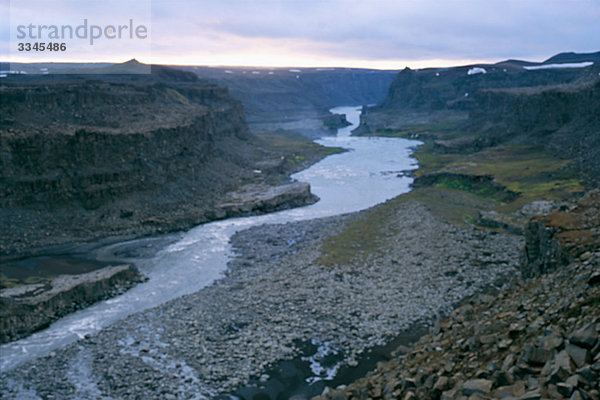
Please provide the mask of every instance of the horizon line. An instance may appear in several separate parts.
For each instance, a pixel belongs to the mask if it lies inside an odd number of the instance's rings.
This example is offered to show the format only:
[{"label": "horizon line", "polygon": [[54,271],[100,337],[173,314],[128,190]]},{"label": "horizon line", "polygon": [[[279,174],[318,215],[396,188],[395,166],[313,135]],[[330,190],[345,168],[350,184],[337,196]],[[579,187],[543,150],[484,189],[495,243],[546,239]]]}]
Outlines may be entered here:
[{"label": "horizon line", "polygon": [[[267,65],[253,64],[197,63],[175,63],[171,61],[163,62],[159,60],[150,63],[141,61],[135,57],[124,60],[73,60],[63,61],[54,59],[28,60],[0,60],[1,63],[34,64],[48,63],[53,64],[123,64],[135,60],[141,64],[146,65],[158,65],[176,67],[195,67],[218,68],[236,68],[259,69],[284,69],[288,68],[307,69],[359,69],[389,71],[394,71],[401,70],[407,67],[411,69],[441,68],[456,67],[481,64],[492,65],[506,60],[495,61],[487,60],[462,60],[437,59],[418,61],[416,60],[411,62],[401,61],[395,62],[393,61],[381,63],[387,65],[377,66],[378,62],[372,63],[363,63],[359,62],[346,65],[336,64],[311,64],[307,65],[287,64],[275,64]],[[539,61],[530,61],[536,63]]]}]

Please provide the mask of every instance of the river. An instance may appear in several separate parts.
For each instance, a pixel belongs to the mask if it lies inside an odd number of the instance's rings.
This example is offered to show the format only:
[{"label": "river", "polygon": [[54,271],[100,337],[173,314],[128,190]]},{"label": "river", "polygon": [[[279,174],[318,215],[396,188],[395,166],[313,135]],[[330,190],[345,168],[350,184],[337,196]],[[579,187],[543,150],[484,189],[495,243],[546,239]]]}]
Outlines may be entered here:
[{"label": "river", "polygon": [[331,109],[332,113],[345,114],[351,125],[338,130],[338,135],[317,140],[321,145],[343,147],[349,151],[327,157],[309,168],[293,175],[293,179],[310,183],[312,191],[321,199],[313,205],[265,215],[231,219],[204,224],[183,233],[152,238],[133,240],[93,249],[97,258],[103,260],[116,260],[133,262],[150,279],[119,296],[99,303],[58,320],[48,328],[21,340],[0,346],[0,370],[7,371],[25,362],[48,354],[53,351],[99,330],[127,316],[161,304],[184,295],[198,291],[223,276],[231,253],[229,239],[236,231],[263,224],[275,224],[317,218],[362,210],[408,191],[412,179],[403,175],[403,171],[415,169],[416,165],[410,154],[420,142],[397,138],[369,137],[353,137],[350,132],[359,124],[361,107],[338,107]]}]

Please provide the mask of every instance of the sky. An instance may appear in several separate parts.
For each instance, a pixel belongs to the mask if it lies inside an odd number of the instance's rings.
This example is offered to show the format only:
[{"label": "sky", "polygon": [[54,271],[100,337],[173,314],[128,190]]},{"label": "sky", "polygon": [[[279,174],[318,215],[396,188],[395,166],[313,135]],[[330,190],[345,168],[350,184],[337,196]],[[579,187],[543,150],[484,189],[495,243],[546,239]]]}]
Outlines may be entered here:
[{"label": "sky", "polygon": [[[510,58],[541,61],[559,52],[592,52],[600,50],[600,0],[414,0],[301,0],[212,0],[106,0],[102,1],[84,0],[0,0],[0,47],[2,60],[17,61],[72,61],[121,62],[135,57],[141,62],[186,65],[240,65],[274,67],[287,66],[310,67],[356,67],[398,69],[408,66],[415,68],[457,65],[484,62],[495,62]],[[132,21],[131,30],[142,24],[147,30],[146,37],[124,37],[118,40],[101,37],[90,43],[89,38],[69,40],[48,38],[49,30],[42,31],[42,42],[67,42],[67,51],[18,51],[19,42],[40,43],[39,37],[18,38],[17,27],[33,24],[35,29],[41,26],[82,25],[84,21],[114,35],[113,28]]]}]

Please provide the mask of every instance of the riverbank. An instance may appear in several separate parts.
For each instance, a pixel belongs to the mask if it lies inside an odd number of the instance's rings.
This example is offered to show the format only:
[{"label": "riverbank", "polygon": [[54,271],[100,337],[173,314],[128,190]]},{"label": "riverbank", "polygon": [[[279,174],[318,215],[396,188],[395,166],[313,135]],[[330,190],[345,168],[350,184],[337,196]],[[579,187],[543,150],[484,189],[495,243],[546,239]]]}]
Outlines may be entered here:
[{"label": "riverbank", "polygon": [[472,297],[455,310],[450,317],[440,320],[431,331],[412,347],[399,350],[391,361],[382,363],[366,377],[346,386],[325,390],[319,399],[401,398],[406,399],[438,398],[445,399],[466,399],[474,395],[483,399],[538,399],[542,398],[563,399],[597,399],[600,370],[598,366],[598,337],[600,286],[590,278],[600,258],[597,254],[586,256],[564,269],[539,278],[524,280],[517,279],[507,288],[496,293]]},{"label": "riverbank", "polygon": [[[280,360],[298,356],[298,341],[311,341],[337,350],[350,365],[367,348],[384,343],[403,329],[418,321],[429,321],[437,315],[451,310],[453,303],[492,282],[502,285],[502,277],[515,271],[521,240],[516,236],[456,227],[438,220],[417,202],[405,201],[400,197],[368,210],[350,215],[279,225],[265,225],[237,233],[232,240],[238,256],[230,264],[228,275],[205,289],[127,318],[93,336],[3,374],[1,388],[4,397],[27,390],[54,395],[61,398],[80,398],[96,393],[119,398],[153,397],[170,395],[174,398],[187,398],[201,394],[211,397],[220,392],[232,391],[254,376],[259,377],[267,367]],[[322,240],[342,232],[355,221],[383,211],[394,217],[387,221],[396,234],[377,239],[387,243],[381,250],[343,264],[324,264],[320,262]]]}]

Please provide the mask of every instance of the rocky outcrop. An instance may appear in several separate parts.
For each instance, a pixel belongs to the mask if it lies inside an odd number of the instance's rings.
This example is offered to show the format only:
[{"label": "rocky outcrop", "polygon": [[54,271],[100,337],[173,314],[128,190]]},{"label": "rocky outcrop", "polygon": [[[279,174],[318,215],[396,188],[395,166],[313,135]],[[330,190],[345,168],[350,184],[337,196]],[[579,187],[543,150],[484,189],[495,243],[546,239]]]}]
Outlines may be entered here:
[{"label": "rocky outcrop", "polygon": [[351,125],[351,123],[347,121],[345,114],[329,114],[323,118],[323,124],[326,129],[333,131],[337,131],[337,129],[345,127]]},{"label": "rocky outcrop", "polygon": [[493,210],[489,211],[479,211],[477,222],[478,225],[490,228],[500,228],[516,234],[523,235],[525,231],[526,226],[533,217],[547,214],[558,208],[558,203],[551,201],[535,201],[524,206],[519,210],[510,214],[498,212]]},{"label": "rocky outcrop", "polygon": [[555,270],[561,266],[567,265],[586,252],[595,251],[600,247],[600,190],[592,190],[572,206],[532,219],[527,225],[525,231],[526,243],[524,251],[522,266],[522,273],[524,277],[532,277]]},{"label": "rocky outcrop", "polygon": [[46,327],[55,320],[69,313],[101,300],[112,297],[125,291],[145,279],[133,265],[126,264],[106,267],[92,272],[76,275],[62,275],[55,278],[48,283],[25,285],[0,291],[0,343],[18,339]]},{"label": "rocky outcrop", "polygon": [[477,175],[448,172],[438,172],[436,173],[425,174],[415,178],[412,184],[412,188],[419,188],[435,186],[439,185],[453,189],[458,189],[496,199],[505,202],[509,202],[517,198],[519,194],[508,189],[495,181],[493,176],[489,175]]},{"label": "rocky outcrop", "polygon": [[220,205],[215,211],[217,218],[226,218],[236,216],[242,216],[262,214],[315,203],[319,198],[310,192],[310,184],[302,182],[294,182],[289,184],[277,186],[257,185],[248,185],[235,192],[229,194],[231,201]]}]

